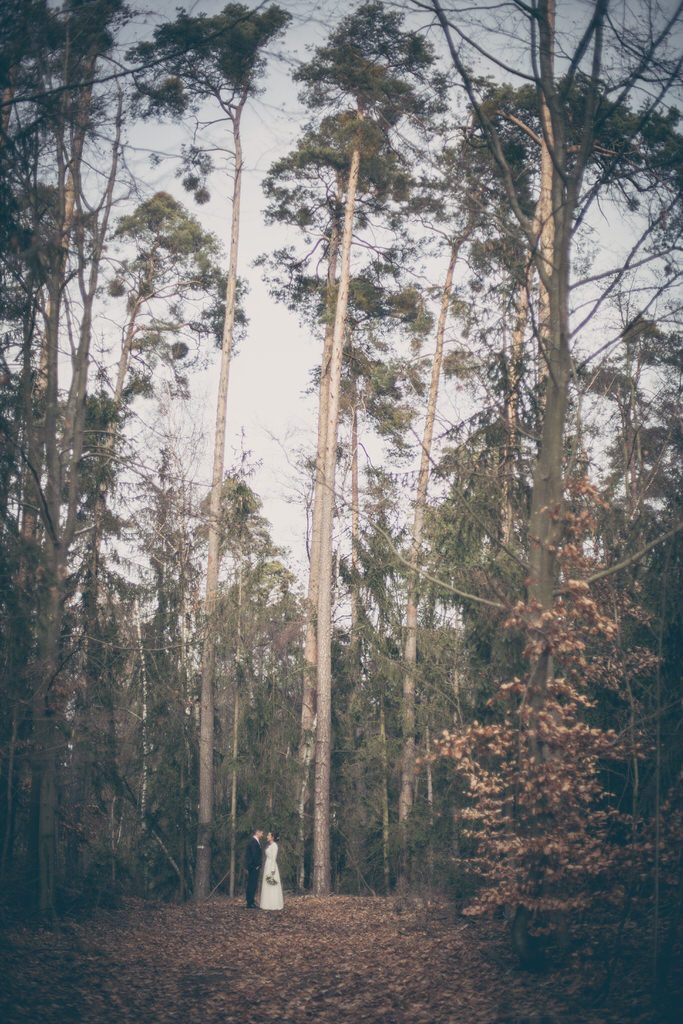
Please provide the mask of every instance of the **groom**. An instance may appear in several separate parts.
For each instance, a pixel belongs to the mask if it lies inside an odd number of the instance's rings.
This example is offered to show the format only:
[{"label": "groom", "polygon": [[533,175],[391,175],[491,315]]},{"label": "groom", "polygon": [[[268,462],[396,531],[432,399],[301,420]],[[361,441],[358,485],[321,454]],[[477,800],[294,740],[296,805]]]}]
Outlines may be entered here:
[{"label": "groom", "polygon": [[257,909],[255,899],[261,867],[262,853],[261,843],[264,833],[262,829],[255,829],[248,843],[246,855],[247,882],[246,891],[246,905],[248,909]]}]

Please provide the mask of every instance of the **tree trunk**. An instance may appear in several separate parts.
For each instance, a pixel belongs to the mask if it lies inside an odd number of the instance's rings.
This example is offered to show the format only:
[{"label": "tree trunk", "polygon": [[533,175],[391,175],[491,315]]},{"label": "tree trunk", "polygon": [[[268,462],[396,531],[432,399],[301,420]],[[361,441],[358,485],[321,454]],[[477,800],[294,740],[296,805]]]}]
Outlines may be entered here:
[{"label": "tree trunk", "polygon": [[182,733],[183,751],[179,753],[180,771],[179,783],[181,807],[180,864],[181,869],[180,888],[180,899],[184,901],[187,897],[187,879],[190,874],[188,828],[187,830],[188,781],[192,775],[190,742],[188,735],[188,717],[187,712],[189,701],[187,657],[187,615],[186,602],[188,586],[184,577],[181,594],[180,649],[180,677],[182,689],[183,705]]},{"label": "tree trunk", "polygon": [[[553,162],[552,189],[552,251],[541,255],[539,271],[549,275],[546,286],[548,306],[545,361],[548,369],[539,450],[534,472],[529,528],[530,554],[530,574],[529,597],[544,610],[551,608],[557,575],[556,546],[562,532],[564,436],[570,375],[569,324],[569,280],[571,221],[573,212],[565,196],[562,179]],[[554,36],[554,3],[548,2],[550,24],[548,30],[552,40]],[[565,162],[556,146],[555,161]]]},{"label": "tree trunk", "polygon": [[319,580],[317,627],[317,705],[315,765],[313,888],[315,895],[320,896],[330,893],[330,782],[331,760],[331,603],[334,494],[341,372],[348,300],[355,200],[360,166],[360,149],[358,145],[353,151],[347,186],[341,252],[341,270],[336,306],[330,366],[329,396],[324,455],[320,484],[321,493]]},{"label": "tree trunk", "polygon": [[358,581],[359,565],[360,525],[359,492],[359,465],[358,452],[359,446],[357,389],[354,379],[354,387],[351,430],[351,584],[351,640],[352,670],[356,675],[352,681],[354,690],[358,684],[360,644],[359,631],[359,585]]},{"label": "tree trunk", "polygon": [[[33,782],[34,818],[37,832],[38,908],[41,914],[55,914],[57,778],[57,755],[66,741],[58,725],[58,709],[53,704],[52,691],[60,670],[60,647],[67,560],[76,529],[81,476],[79,470],[83,449],[93,305],[98,285],[100,261],[107,232],[118,165],[119,145],[123,108],[119,99],[111,164],[106,188],[96,213],[88,218],[88,237],[85,233],[81,184],[81,166],[92,97],[90,85],[80,94],[69,159],[64,150],[64,123],[57,132],[59,199],[61,211],[57,251],[46,288],[45,323],[46,375],[45,398],[45,502],[42,510],[45,528],[45,560],[48,583],[46,619],[41,648],[43,680],[34,693],[33,704],[36,752]],[[72,238],[76,241],[77,274],[82,304],[78,346],[72,358],[72,377],[64,414],[63,431],[58,430],[61,403],[59,391],[60,321]],[[91,73],[95,70],[96,57],[92,54],[86,63]],[[66,489],[66,511],[62,522],[62,500]],[[76,226],[75,211],[81,215]]]},{"label": "tree trunk", "polygon": [[2,90],[2,112],[1,119],[2,131],[0,134],[0,145],[4,145],[6,136],[8,132],[13,107],[14,95],[14,84],[16,77],[16,68],[13,66],[7,70],[7,76],[10,83]]},{"label": "tree trunk", "polygon": [[8,754],[6,792],[5,825],[2,848],[2,853],[0,857],[0,880],[4,881],[7,867],[10,860],[13,844],[14,822],[14,804],[15,778],[14,768],[18,729],[18,713],[16,703],[12,709],[12,726]]},{"label": "tree trunk", "polygon": [[456,264],[461,242],[453,243],[441,299],[427,408],[424,427],[411,537],[410,566],[406,604],[402,717],[402,751],[401,784],[398,810],[401,844],[401,873],[404,877],[408,869],[406,824],[414,802],[415,772],[415,683],[417,652],[418,579],[417,574],[428,486],[433,434],[442,364],[445,332]]},{"label": "tree trunk", "polygon": [[43,644],[42,682],[35,689],[32,702],[32,718],[34,738],[34,772],[32,785],[36,839],[38,893],[37,908],[42,916],[54,916],[56,912],[55,902],[57,797],[56,778],[56,758],[61,742],[50,697],[51,690],[58,672],[58,657],[62,610],[61,589],[57,581],[62,566],[52,560],[51,570],[53,578],[49,588]]},{"label": "tree trunk", "polygon": [[140,666],[141,700],[142,760],[139,803],[140,824],[143,848],[144,880],[144,890],[147,894],[148,880],[147,865],[148,861],[147,808],[149,765],[150,748],[149,739],[148,712],[148,684],[145,657],[143,646],[139,606],[136,599],[134,607],[135,626]]},{"label": "tree trunk", "polygon": [[195,888],[195,899],[200,900],[208,898],[210,887],[214,784],[214,689],[216,648],[215,639],[215,613],[218,587],[220,538],[219,533],[219,515],[223,475],[229,374],[232,351],[236,302],[241,186],[243,165],[240,137],[240,110],[233,121],[233,131],[235,154],[229,266],[226,295],[226,307],[223,334],[214,441],[214,452],[208,528],[208,550],[205,607],[205,638],[203,652],[200,709],[199,803]]},{"label": "tree trunk", "polygon": [[[567,176],[566,139],[553,127],[550,139],[553,147],[551,208],[552,222],[552,249],[541,253],[535,264],[547,294],[547,318],[543,330],[547,370],[538,453],[534,469],[528,531],[529,541],[529,630],[544,636],[543,615],[553,607],[558,571],[557,551],[563,535],[564,489],[564,446],[571,364],[569,341],[569,289],[571,230],[579,179],[575,176],[573,186]],[[552,652],[548,643],[544,643],[540,651],[530,659],[527,699],[532,713],[531,724],[524,739],[532,756],[541,761],[552,759],[554,750],[538,739],[537,721],[546,706],[548,687],[554,671]],[[549,106],[553,94],[554,0],[544,0],[539,49],[544,96]],[[533,955],[535,945],[530,934],[530,917],[527,909],[520,906],[515,911],[512,934],[514,947],[524,961]],[[554,923],[560,939],[566,930],[566,922],[561,918]],[[543,889],[543,878],[537,878],[538,886]]]},{"label": "tree trunk", "polygon": [[41,915],[55,914],[56,810],[56,750],[59,744],[51,693],[58,671],[62,615],[62,582],[65,574],[64,555],[61,543],[60,517],[62,486],[62,471],[58,430],[59,398],[59,322],[62,286],[66,264],[66,252],[63,244],[49,288],[49,297],[45,322],[46,375],[45,398],[45,550],[44,554],[48,583],[44,625],[41,645],[41,680],[33,693],[32,708],[35,754],[32,788],[33,817],[35,822],[38,890],[37,907]]},{"label": "tree trunk", "polygon": [[237,798],[237,769],[240,703],[239,696],[239,686],[241,678],[242,638],[241,620],[242,606],[242,558],[240,553],[238,573],[237,632],[236,655],[236,670],[234,684],[233,717],[231,771],[230,826],[229,896],[234,898],[235,888],[236,842]]},{"label": "tree trunk", "polygon": [[503,459],[501,539],[505,545],[510,545],[513,538],[514,512],[512,494],[512,488],[518,443],[517,436],[518,424],[520,372],[524,338],[528,314],[528,281],[520,287],[517,297],[514,325],[508,363],[508,376],[505,400],[505,438]]},{"label": "tree trunk", "polygon": [[431,747],[431,739],[429,723],[427,723],[425,729],[425,756],[427,787],[428,822],[429,828],[428,855],[428,866],[430,887],[433,883],[434,879],[434,855],[433,840],[434,818],[434,795],[433,782],[432,763],[430,759]]},{"label": "tree trunk", "polygon": [[350,601],[351,625],[349,649],[349,670],[351,687],[348,707],[353,708],[362,684],[362,652],[360,630],[360,576],[359,572],[360,524],[359,458],[358,399],[357,380],[352,370],[351,446],[351,568]]},{"label": "tree trunk", "polygon": [[235,896],[236,848],[237,791],[237,764],[239,729],[239,692],[236,686],[234,700],[233,719],[232,754],[231,785],[230,820],[230,851],[229,874],[229,894],[231,898]]},{"label": "tree trunk", "polygon": [[[563,533],[564,442],[571,366],[569,322],[569,290],[572,231],[585,170],[593,150],[596,117],[601,89],[603,33],[609,0],[595,0],[590,21],[573,57],[576,70],[581,62],[588,68],[582,79],[583,104],[581,134],[569,157],[569,137],[575,138],[576,123],[569,110],[567,93],[557,86],[554,73],[555,35],[555,0],[542,0],[525,10],[532,26],[530,58],[539,100],[543,133],[541,183],[544,195],[538,199],[537,222],[530,222],[520,201],[521,196],[495,126],[476,97],[474,83],[460,57],[439,0],[431,1],[447,40],[451,58],[460,75],[485,136],[487,145],[501,172],[501,180],[512,209],[527,238],[533,260],[547,303],[547,312],[539,314],[539,335],[547,368],[544,401],[541,410],[538,451],[533,473],[531,505],[528,521],[529,556],[527,634],[532,639],[526,699],[529,723],[519,737],[536,763],[553,758],[553,749],[539,738],[539,719],[548,708],[548,687],[553,671],[552,649],[547,630],[558,574],[558,549]],[[528,955],[530,947],[530,909],[518,906],[512,938],[522,956]],[[529,879],[542,892],[545,883],[540,869],[538,874]],[[532,826],[538,839],[552,822]],[[566,61],[572,63],[572,54],[565,54]]]},{"label": "tree trunk", "polygon": [[384,697],[382,696],[380,707],[380,743],[382,770],[382,848],[384,885],[386,895],[390,893],[390,873],[389,854],[390,832],[388,780],[388,763],[384,703]]},{"label": "tree trunk", "polygon": [[[554,146],[552,125],[547,103],[543,97],[541,103],[541,120],[543,128],[540,151],[540,163],[539,196],[537,202],[535,217],[538,233],[538,258],[547,276],[551,277],[553,272],[555,227],[553,209],[553,176],[554,172],[552,154]],[[548,287],[541,276],[539,283],[538,343],[537,362],[537,380],[541,389],[549,371],[549,351],[552,312]],[[550,16],[554,36],[554,6],[549,4],[551,9]]]},{"label": "tree trunk", "polygon": [[328,414],[331,358],[334,329],[334,311],[336,304],[337,269],[339,250],[339,228],[336,218],[331,227],[328,252],[327,293],[327,318],[321,367],[317,446],[312,519],[309,576],[306,610],[306,625],[301,726],[301,737],[299,749],[300,776],[298,810],[298,840],[299,858],[297,876],[298,889],[303,890],[305,882],[305,815],[308,796],[310,768],[315,743],[317,652],[317,618],[320,559],[320,522],[322,507],[322,484]]}]

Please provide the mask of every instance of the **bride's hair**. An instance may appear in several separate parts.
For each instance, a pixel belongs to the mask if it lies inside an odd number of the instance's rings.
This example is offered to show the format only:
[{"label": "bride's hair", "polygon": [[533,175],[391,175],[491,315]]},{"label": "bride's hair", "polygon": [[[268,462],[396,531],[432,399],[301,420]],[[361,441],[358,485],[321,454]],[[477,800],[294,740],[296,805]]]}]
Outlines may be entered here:
[{"label": "bride's hair", "polygon": [[278,842],[279,842],[280,838],[280,834],[274,829],[270,829],[270,832],[273,838],[273,841]]}]

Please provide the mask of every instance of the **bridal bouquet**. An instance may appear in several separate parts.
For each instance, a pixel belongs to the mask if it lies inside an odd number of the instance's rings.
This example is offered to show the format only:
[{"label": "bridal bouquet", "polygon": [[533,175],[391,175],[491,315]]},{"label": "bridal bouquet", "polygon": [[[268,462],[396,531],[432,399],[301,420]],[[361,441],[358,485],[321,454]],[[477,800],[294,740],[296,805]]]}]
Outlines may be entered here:
[{"label": "bridal bouquet", "polygon": [[267,875],[265,879],[266,883],[270,885],[277,885],[277,881],[273,872],[272,874]]}]

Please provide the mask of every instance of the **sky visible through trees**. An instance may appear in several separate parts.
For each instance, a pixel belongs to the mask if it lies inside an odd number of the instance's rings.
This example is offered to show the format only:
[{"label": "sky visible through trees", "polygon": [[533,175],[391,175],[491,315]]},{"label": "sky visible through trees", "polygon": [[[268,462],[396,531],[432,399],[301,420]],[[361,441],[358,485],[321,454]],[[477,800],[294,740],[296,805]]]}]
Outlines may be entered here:
[{"label": "sky visible through trees", "polygon": [[[242,344],[234,364],[227,444],[233,459],[239,459],[243,444],[252,452],[258,465],[255,484],[273,528],[276,541],[290,549],[296,565],[303,571],[306,554],[299,507],[300,491],[295,453],[312,445],[317,404],[309,386],[310,373],[317,360],[318,339],[298,324],[296,317],[270,298],[263,276],[249,267],[258,256],[281,245],[289,234],[276,224],[264,225],[261,181],[272,163],[287,151],[294,136],[293,126],[306,123],[290,73],[306,58],[307,49],[321,41],[340,10],[338,5],[315,4],[309,11],[303,3],[291,7],[294,20],[287,37],[287,45],[277,44],[267,66],[263,93],[245,116],[244,131],[247,156],[244,178],[245,229],[242,240],[241,274],[250,281],[247,314],[250,321],[249,344]],[[168,189],[182,202],[188,198],[175,174],[180,147],[192,131],[191,126],[147,123],[131,128],[129,162],[149,190]],[[625,228],[622,218],[608,208],[595,218],[599,241],[593,254],[598,266],[608,267],[610,258],[619,254]],[[208,434],[212,426],[215,372],[194,376],[190,408],[192,421]],[[207,229],[222,237],[229,217],[229,206],[221,186],[211,188],[209,202],[194,211]],[[470,413],[470,404],[457,381],[442,398],[442,429]],[[123,33],[126,40],[142,38],[167,14],[153,11],[147,17],[136,17]],[[406,14],[416,26],[428,23],[427,14],[407,9]],[[196,9],[211,15],[222,8],[220,1],[202,4]],[[580,0],[562,5],[561,14],[570,17],[572,9],[582,10]],[[156,169],[148,165],[152,152],[166,157]],[[208,462],[202,462],[202,480],[208,481]],[[443,45],[432,27],[429,34],[439,47]],[[257,387],[260,397],[256,403],[253,396]]]},{"label": "sky visible through trees", "polygon": [[635,1020],[654,1020],[676,985],[683,889],[680,710],[683,562],[683,265],[683,1],[507,0],[488,6],[415,0],[387,3],[195,3],[185,8],[135,9],[123,0],[12,0],[0,34],[0,329],[0,623],[0,910],[45,925],[110,902],[238,900],[243,887],[244,844],[255,824],[281,832],[281,877],[290,896],[386,898],[381,914],[442,915],[479,922],[476,943],[503,942],[522,969],[588,971],[595,999],[606,999],[632,967],[644,1001]]},{"label": "sky visible through trees", "polygon": [[[250,343],[239,345],[239,357],[234,363],[227,438],[228,460],[239,460],[243,445],[251,451],[258,466],[255,486],[263,500],[266,514],[272,523],[276,541],[290,549],[296,564],[302,569],[305,559],[305,530],[301,529],[296,451],[308,447],[314,435],[315,401],[309,394],[309,374],[317,359],[318,340],[300,327],[295,316],[272,300],[260,273],[249,268],[254,259],[283,243],[283,230],[263,223],[261,181],[272,162],[287,151],[293,137],[292,127],[304,120],[290,72],[306,57],[306,48],[323,38],[333,16],[332,5],[316,5],[309,11],[304,4],[292,12],[296,20],[289,33],[286,48],[281,41],[273,46],[274,58],[268,61],[263,94],[255,100],[245,117],[244,225],[240,274],[249,280],[248,310]],[[175,174],[180,147],[191,135],[191,126],[145,123],[131,132],[131,161],[150,190],[169,189],[183,202],[188,198]],[[211,431],[214,401],[215,375],[212,368],[207,374],[197,373],[192,390],[191,419],[206,433]],[[196,211],[207,229],[223,237],[231,210],[221,185],[212,188],[210,201]],[[135,20],[124,34],[130,39],[143,37],[163,14]],[[158,168],[149,168],[149,150],[170,155]],[[203,4],[198,10],[212,15],[222,8],[220,2]],[[208,462],[202,462],[202,478],[208,481]],[[256,383],[260,399],[254,399]]]}]

